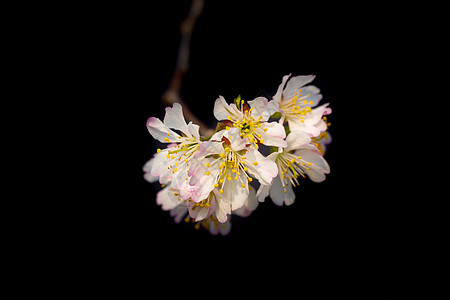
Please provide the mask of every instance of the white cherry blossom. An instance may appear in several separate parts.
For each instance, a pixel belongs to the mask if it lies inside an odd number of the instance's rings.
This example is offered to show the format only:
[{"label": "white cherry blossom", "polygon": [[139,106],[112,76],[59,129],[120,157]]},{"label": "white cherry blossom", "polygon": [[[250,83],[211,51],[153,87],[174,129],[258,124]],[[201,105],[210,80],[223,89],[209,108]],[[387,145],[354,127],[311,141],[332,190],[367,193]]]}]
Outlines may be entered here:
[{"label": "white cherry blossom", "polygon": [[259,97],[247,102],[248,106],[244,100],[239,100],[238,108],[235,103],[228,104],[221,95],[215,102],[214,111],[214,115],[218,121],[222,121],[229,126],[226,127],[227,130],[234,127],[239,129],[239,136],[247,141],[247,143],[252,144],[257,148],[257,144],[262,144],[270,146],[285,147],[286,145],[285,140],[286,134],[283,126],[276,122],[268,122],[270,116],[278,110],[278,103],[275,101],[269,101],[263,97]]},{"label": "white cherry blossom", "polygon": [[[189,163],[200,146],[201,142],[199,132],[199,126],[192,123],[186,124],[180,104],[174,103],[173,107],[167,107],[165,117],[163,122],[157,118],[149,118],[147,122],[147,127],[150,133],[154,138],[163,143],[170,143],[166,149],[158,149],[154,159],[148,176],[159,178],[160,184],[167,184],[171,182],[172,188],[182,191],[183,199],[189,199],[189,187],[188,183],[189,179],[188,173],[189,167]],[[180,131],[182,135],[170,129],[171,128]]]},{"label": "white cherry blossom", "polygon": [[282,113],[281,123],[287,122],[291,131],[296,131],[314,137],[318,136],[321,132],[326,130],[327,126],[321,117],[331,113],[331,108],[328,108],[328,103],[322,105],[318,107],[317,106],[322,98],[319,88],[313,85],[306,85],[314,80],[315,75],[299,76],[289,78],[290,74],[283,77],[282,82],[272,100],[279,104],[279,108]]},{"label": "white cherry blossom", "polygon": [[279,151],[272,153],[267,157],[276,163],[279,174],[273,181],[271,185],[261,185],[258,191],[257,196],[259,201],[262,203],[269,194],[274,203],[280,206],[284,204],[289,205],[293,204],[295,199],[295,194],[293,188],[299,185],[299,178],[307,176],[314,182],[320,182],[325,180],[325,174],[329,173],[330,169],[328,164],[319,151],[319,149],[310,143],[311,139],[300,133],[292,132],[287,137],[287,147],[283,149],[279,147]]},{"label": "white cherry blossom", "polygon": [[196,158],[192,160],[192,166],[189,170],[190,180],[190,185],[192,186],[191,195],[193,201],[198,202],[206,198],[213,189],[217,189],[223,196],[231,201],[231,210],[235,210],[240,208],[244,205],[249,193],[248,183],[253,180],[251,176],[259,180],[261,184],[269,185],[273,179],[278,173],[275,163],[271,160],[266,158],[258,151],[252,147],[246,147],[246,141],[240,137],[238,128],[232,128],[224,133],[221,141],[210,141],[202,143],[196,155]]}]

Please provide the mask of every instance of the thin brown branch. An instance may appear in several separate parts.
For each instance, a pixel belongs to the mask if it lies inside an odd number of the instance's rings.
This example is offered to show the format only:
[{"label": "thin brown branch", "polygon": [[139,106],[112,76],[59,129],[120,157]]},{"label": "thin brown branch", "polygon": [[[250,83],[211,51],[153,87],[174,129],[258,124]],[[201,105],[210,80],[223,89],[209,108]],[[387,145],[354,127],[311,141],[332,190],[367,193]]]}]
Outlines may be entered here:
[{"label": "thin brown branch", "polygon": [[167,105],[171,105],[176,102],[182,104],[184,115],[187,121],[191,121],[200,126],[200,134],[204,136],[208,136],[212,134],[213,130],[209,128],[206,124],[196,117],[181,98],[180,93],[183,77],[189,69],[190,43],[195,24],[198,18],[202,13],[204,5],[204,0],[192,0],[190,10],[187,17],[180,25],[181,38],[176,65],[171,81],[168,88],[162,97],[163,104]]}]

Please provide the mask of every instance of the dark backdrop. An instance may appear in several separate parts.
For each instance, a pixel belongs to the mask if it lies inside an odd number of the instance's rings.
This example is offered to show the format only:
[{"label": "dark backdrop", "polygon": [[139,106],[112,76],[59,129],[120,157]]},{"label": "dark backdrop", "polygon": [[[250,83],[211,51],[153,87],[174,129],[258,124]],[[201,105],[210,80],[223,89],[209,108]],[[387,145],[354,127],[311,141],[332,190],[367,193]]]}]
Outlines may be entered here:
[{"label": "dark backdrop", "polygon": [[[350,7],[313,1],[302,3],[298,1],[207,1],[203,13],[198,20],[191,42],[190,68],[184,79],[181,95],[195,113],[211,126],[215,126],[212,105],[220,94],[230,101],[240,93],[244,99],[273,95],[283,75],[317,75],[314,84],[320,88],[324,97],[322,103],[329,102],[333,112],[328,118],[332,125],[329,130],[333,139],[325,156],[332,170],[323,183],[316,183],[306,180],[296,191],[297,199],[291,207],[276,207],[268,197],[249,218],[233,220],[233,228],[229,236],[212,236],[203,229],[196,231],[191,224],[175,224],[167,212],[162,211],[154,200],[160,185],[147,183],[143,178],[142,166],[151,158],[158,146],[145,128],[146,118],[153,116],[164,119],[164,109],[160,100],[170,81],[175,65],[180,37],[178,26],[188,12],[190,1],[161,1],[148,6],[104,7],[94,13],[102,16],[89,33],[88,45],[101,45],[86,49],[92,62],[88,84],[96,87],[97,95],[102,121],[97,137],[101,140],[107,139],[107,149],[102,148],[96,156],[102,165],[100,173],[94,175],[100,188],[94,202],[89,202],[90,215],[96,226],[89,226],[90,238],[96,243],[106,243],[110,249],[118,249],[130,262],[148,264],[159,260],[183,264],[185,259],[202,265],[203,260],[217,260],[225,266],[250,263],[256,266],[262,261],[254,255],[263,256],[265,263],[288,265],[294,262],[326,262],[343,266],[350,261],[373,265],[397,257],[396,247],[401,239],[401,227],[396,219],[399,207],[381,192],[386,176],[382,176],[385,163],[374,151],[371,140],[376,139],[367,127],[379,119],[369,105],[382,100],[379,73],[385,70],[379,64],[379,54],[385,45],[379,43],[376,29],[369,20],[374,18],[369,7]],[[380,125],[378,131],[387,128]]]}]

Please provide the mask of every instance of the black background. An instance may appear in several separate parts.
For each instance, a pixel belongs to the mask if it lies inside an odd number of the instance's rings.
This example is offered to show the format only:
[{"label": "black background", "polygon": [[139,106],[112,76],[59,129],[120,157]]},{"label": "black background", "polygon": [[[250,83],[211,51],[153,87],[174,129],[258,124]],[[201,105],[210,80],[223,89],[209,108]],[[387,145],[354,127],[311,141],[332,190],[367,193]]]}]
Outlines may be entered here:
[{"label": "black background", "polygon": [[[175,65],[180,38],[179,25],[189,10],[190,1],[162,1],[146,6],[113,6],[93,8],[92,14],[79,22],[86,34],[82,36],[83,43],[75,47],[74,64],[89,65],[76,83],[89,90],[90,116],[97,125],[81,148],[90,155],[92,167],[81,181],[96,189],[72,205],[82,216],[74,226],[75,234],[88,243],[81,247],[86,251],[98,251],[100,261],[120,257],[125,263],[140,265],[144,268],[157,262],[170,263],[171,267],[194,272],[206,268],[239,268],[247,265],[263,268],[267,265],[298,268],[304,264],[327,264],[342,269],[352,265],[356,270],[377,267],[395,272],[405,234],[398,198],[385,196],[393,176],[384,171],[390,164],[382,151],[378,151],[379,138],[389,136],[388,127],[378,117],[379,110],[383,109],[386,78],[381,79],[386,69],[384,59],[396,59],[397,55],[379,41],[382,34],[374,21],[381,16],[369,6],[356,7],[312,1],[308,3],[293,1],[207,1],[202,14],[198,20],[191,41],[190,70],[184,77],[181,95],[192,111],[212,127],[216,125],[213,113],[214,100],[221,94],[230,102],[239,94],[248,101],[258,96],[270,97],[274,94],[284,75],[317,75],[314,84],[320,88],[323,95],[322,103],[329,102],[333,112],[328,118],[332,125],[329,130],[333,139],[325,156],[332,171],[324,182],[316,183],[306,180],[296,191],[297,199],[291,207],[277,207],[268,197],[252,215],[244,219],[234,218],[232,232],[227,236],[213,236],[203,229],[195,230],[191,224],[175,224],[167,212],[162,211],[155,201],[159,185],[146,182],[143,178],[142,166],[152,157],[158,146],[146,129],[146,119],[152,116],[164,119],[164,109],[160,100],[170,81]],[[384,11],[384,22],[390,22],[390,15]],[[381,142],[385,146],[389,144],[389,138]]]}]

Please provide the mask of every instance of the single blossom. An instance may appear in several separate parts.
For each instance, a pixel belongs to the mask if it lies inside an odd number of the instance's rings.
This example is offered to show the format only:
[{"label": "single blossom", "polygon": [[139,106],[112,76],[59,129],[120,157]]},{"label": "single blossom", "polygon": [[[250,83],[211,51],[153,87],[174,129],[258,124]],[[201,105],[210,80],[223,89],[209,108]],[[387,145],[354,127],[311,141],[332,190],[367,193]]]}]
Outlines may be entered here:
[{"label": "single blossom", "polygon": [[329,103],[316,107],[322,98],[319,88],[313,85],[306,85],[314,80],[315,75],[299,76],[289,78],[290,74],[283,77],[282,82],[279,86],[277,91],[272,100],[278,103],[282,116],[280,123],[288,122],[290,131],[298,131],[304,134],[312,137],[316,137],[323,131],[327,129],[326,123],[322,117],[331,113],[331,108],[328,108]]},{"label": "single blossom", "polygon": [[[181,105],[175,102],[172,108],[167,106],[165,117],[163,122],[157,118],[152,117],[147,120],[147,127],[150,133],[154,138],[163,143],[170,143],[166,149],[157,149],[157,153],[154,158],[151,169],[148,176],[157,177],[162,185],[171,182],[171,187],[181,191],[183,199],[189,199],[189,178],[188,173],[189,167],[189,163],[200,146],[201,142],[199,132],[199,126],[192,123],[186,124],[183,114]],[[181,135],[170,129],[171,128],[180,131]]]},{"label": "single blossom", "polygon": [[275,163],[271,160],[266,158],[257,150],[252,147],[246,147],[247,141],[240,137],[238,128],[232,128],[221,135],[222,137],[221,141],[216,141],[217,134],[212,137],[210,141],[202,143],[189,170],[191,190],[191,197],[194,202],[199,202],[203,200],[215,189],[226,198],[230,200],[231,210],[233,211],[242,207],[247,199],[249,194],[249,182],[253,181],[252,176],[257,179],[261,184],[270,185],[273,179],[278,173]]},{"label": "single blossom", "polygon": [[306,174],[313,182],[320,182],[325,180],[325,174],[329,173],[330,169],[328,164],[321,154],[318,148],[310,143],[311,139],[300,133],[296,132],[292,132],[286,137],[287,144],[287,148],[279,148],[278,152],[272,153],[267,157],[276,163],[279,174],[273,181],[271,185],[261,185],[258,191],[257,196],[259,201],[263,202],[269,194],[274,203],[280,206],[284,204],[289,205],[293,204],[295,199],[295,194],[292,188],[299,185],[299,177],[305,178]]},{"label": "single blossom", "polygon": [[234,127],[239,130],[239,136],[257,148],[257,144],[262,144],[270,146],[285,147],[286,145],[285,140],[286,134],[283,126],[276,122],[268,122],[270,116],[278,110],[278,103],[275,101],[269,101],[263,97],[259,97],[245,103],[245,100],[238,100],[237,107],[235,103],[228,104],[221,95],[215,102],[214,111],[214,115],[218,121],[224,121],[227,130]]}]

